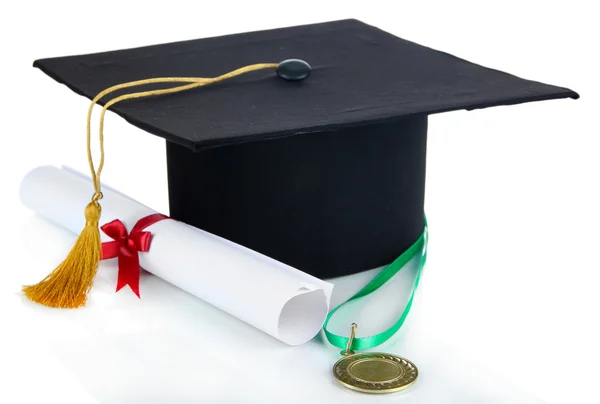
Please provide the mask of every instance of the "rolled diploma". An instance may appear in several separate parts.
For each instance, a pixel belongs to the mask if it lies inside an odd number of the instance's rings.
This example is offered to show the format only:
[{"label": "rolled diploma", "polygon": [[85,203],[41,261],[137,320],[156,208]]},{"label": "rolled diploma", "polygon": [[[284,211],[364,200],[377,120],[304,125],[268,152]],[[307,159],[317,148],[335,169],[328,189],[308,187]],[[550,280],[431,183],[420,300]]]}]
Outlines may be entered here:
[{"label": "rolled diploma", "polygon": [[[253,326],[290,345],[299,345],[312,339],[320,330],[328,311],[333,285],[254,251],[199,229],[174,220],[163,220],[145,229],[153,234],[149,252],[139,252],[140,266],[149,272]],[[20,194],[23,204],[37,213],[78,234],[85,224],[83,211],[93,192],[92,179],[71,169],[45,166],[35,169],[26,175],[21,184]],[[130,231],[139,219],[157,212],[110,188],[104,186],[103,191],[101,225],[119,218]],[[101,232],[103,242],[112,240]]]}]

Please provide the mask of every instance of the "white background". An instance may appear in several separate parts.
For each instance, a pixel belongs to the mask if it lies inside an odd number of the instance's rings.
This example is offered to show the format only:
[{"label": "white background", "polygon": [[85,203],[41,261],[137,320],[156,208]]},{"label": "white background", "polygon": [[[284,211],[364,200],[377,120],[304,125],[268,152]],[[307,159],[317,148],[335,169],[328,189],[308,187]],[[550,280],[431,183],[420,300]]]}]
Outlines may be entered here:
[{"label": "white background", "polygon": [[[582,96],[579,101],[561,100],[432,116],[429,129],[426,204],[431,234],[428,273],[421,313],[428,332],[506,376],[549,403],[600,403],[597,391],[600,331],[600,232],[600,136],[597,117],[600,93],[598,52],[600,35],[594,1],[405,1],[186,2],[94,2],[78,1],[3,2],[0,8],[2,94],[0,101],[3,134],[0,154],[1,226],[0,308],[7,328],[2,327],[0,351],[0,390],[22,393],[6,402],[53,402],[52,375],[36,372],[35,347],[27,345],[27,329],[14,327],[21,314],[11,303],[21,284],[45,273],[49,268],[28,268],[19,257],[16,237],[31,214],[20,205],[17,195],[19,180],[29,169],[42,164],[68,164],[85,170],[84,122],[87,103],[30,66],[38,58],[85,53],[352,17],[418,43],[526,78],[572,88]],[[148,136],[125,133],[126,123],[111,115],[107,121],[107,165],[104,181],[160,211],[167,211],[166,176],[163,140]],[[141,161],[143,153],[150,182],[138,182],[126,169],[130,161]],[[60,392],[65,403],[78,392]]]}]

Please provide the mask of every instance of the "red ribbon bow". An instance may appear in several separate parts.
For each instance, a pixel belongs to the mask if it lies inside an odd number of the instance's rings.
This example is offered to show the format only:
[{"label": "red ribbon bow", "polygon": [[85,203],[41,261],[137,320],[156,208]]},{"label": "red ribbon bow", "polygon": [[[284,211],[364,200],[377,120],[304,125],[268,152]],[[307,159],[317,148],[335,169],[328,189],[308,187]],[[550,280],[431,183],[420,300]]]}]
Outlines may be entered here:
[{"label": "red ribbon bow", "polygon": [[123,223],[117,219],[105,224],[101,228],[103,232],[115,241],[102,243],[102,260],[118,257],[118,271],[117,292],[125,286],[129,285],[133,292],[140,298],[139,289],[140,269],[138,252],[149,252],[152,234],[143,230],[156,223],[169,217],[161,214],[152,214],[141,219],[137,222],[129,234]]}]

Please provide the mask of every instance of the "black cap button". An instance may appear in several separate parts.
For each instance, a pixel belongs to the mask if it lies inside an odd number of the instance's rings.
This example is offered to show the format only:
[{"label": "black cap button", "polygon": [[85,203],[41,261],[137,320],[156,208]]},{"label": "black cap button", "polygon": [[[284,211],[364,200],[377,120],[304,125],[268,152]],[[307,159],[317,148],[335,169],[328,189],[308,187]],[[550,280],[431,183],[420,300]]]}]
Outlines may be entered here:
[{"label": "black cap button", "polygon": [[302,60],[298,59],[288,59],[280,62],[276,69],[276,72],[279,77],[287,81],[299,81],[303,80],[309,76],[311,72],[311,66],[306,62]]}]

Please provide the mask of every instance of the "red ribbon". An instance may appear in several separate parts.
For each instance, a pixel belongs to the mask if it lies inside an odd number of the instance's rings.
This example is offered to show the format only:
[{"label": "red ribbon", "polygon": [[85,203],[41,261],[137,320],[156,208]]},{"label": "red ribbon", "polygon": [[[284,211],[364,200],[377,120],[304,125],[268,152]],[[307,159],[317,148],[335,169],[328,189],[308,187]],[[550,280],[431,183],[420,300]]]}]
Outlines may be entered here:
[{"label": "red ribbon", "polygon": [[141,219],[137,222],[129,234],[123,223],[117,219],[105,224],[101,228],[103,232],[115,241],[102,243],[102,259],[118,258],[118,271],[117,292],[125,286],[129,285],[133,292],[140,298],[139,289],[140,269],[138,252],[149,252],[152,234],[142,230],[160,221],[169,218],[161,214],[152,214]]}]

